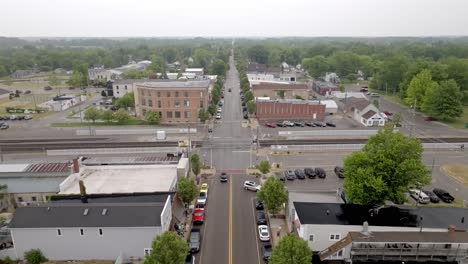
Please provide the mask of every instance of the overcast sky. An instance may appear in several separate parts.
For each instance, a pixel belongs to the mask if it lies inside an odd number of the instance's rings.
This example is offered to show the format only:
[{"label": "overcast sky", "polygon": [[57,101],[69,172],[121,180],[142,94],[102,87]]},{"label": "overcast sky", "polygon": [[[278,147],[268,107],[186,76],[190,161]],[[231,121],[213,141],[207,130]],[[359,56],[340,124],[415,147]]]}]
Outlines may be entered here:
[{"label": "overcast sky", "polygon": [[0,36],[108,37],[129,36],[269,36],[439,36],[468,35],[468,0],[228,0],[73,0],[1,0]]}]

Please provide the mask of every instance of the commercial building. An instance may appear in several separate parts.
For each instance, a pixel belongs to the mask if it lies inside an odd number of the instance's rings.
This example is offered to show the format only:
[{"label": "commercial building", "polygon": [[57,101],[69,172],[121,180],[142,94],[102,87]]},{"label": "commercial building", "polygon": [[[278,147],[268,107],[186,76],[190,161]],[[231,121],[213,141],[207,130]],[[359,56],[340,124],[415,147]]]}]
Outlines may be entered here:
[{"label": "commercial building", "polygon": [[256,115],[259,120],[323,120],[325,115],[325,110],[326,106],[324,104],[320,104],[318,101],[296,100],[292,99],[288,100],[256,100]]},{"label": "commercial building", "polygon": [[185,73],[189,73],[189,74],[191,73],[196,75],[197,76],[203,76],[204,74],[204,69],[202,68],[186,68],[185,71]]},{"label": "commercial building", "polygon": [[148,111],[153,111],[160,114],[162,123],[195,123],[199,121],[198,116],[200,109],[206,109],[209,104],[210,79],[201,81],[181,81],[159,82],[147,82],[135,84],[135,104],[137,116],[142,119]]},{"label": "commercial building", "polygon": [[76,95],[70,94],[72,95],[67,95],[57,96],[55,97],[51,100],[45,102],[38,105],[39,108],[47,109],[49,111],[63,111],[68,109],[78,104],[87,100],[87,96],[85,95]]},{"label": "commercial building", "polygon": [[312,89],[319,94],[324,96],[333,94],[331,93],[333,92],[339,92],[340,90],[338,86],[333,83],[329,82],[325,82],[315,81],[312,85]]},{"label": "commercial building", "polygon": [[65,197],[61,200],[54,200],[42,206],[30,206],[18,208],[9,227],[14,244],[14,259],[22,259],[26,251],[33,249],[40,249],[49,260],[101,260],[142,261],[146,255],[150,253],[153,239],[170,228],[172,217],[171,194],[159,194],[124,196],[119,195],[105,196],[88,196],[73,198]]},{"label": "commercial building", "polygon": [[120,80],[115,80],[112,84],[113,96],[117,98],[119,98],[130,92],[134,92],[135,83],[141,82],[145,82],[147,80],[131,79],[122,79]]},{"label": "commercial building", "polygon": [[366,127],[379,126],[384,126],[386,121],[386,116],[384,116],[376,106],[366,99],[361,98],[357,98],[351,97],[353,98],[346,98],[341,101],[345,108],[346,113],[359,123]]},{"label": "commercial building", "polygon": [[295,99],[300,98],[305,99],[309,99],[309,94],[310,88],[305,84],[301,84],[279,83],[262,82],[256,85],[252,85],[252,89],[254,97],[269,97],[272,99]]}]

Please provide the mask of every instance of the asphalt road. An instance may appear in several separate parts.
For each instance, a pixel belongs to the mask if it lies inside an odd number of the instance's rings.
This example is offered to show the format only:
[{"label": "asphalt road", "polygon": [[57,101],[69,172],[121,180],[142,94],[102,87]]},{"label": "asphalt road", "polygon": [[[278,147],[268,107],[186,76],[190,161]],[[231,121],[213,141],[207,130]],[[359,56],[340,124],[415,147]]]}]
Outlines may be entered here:
[{"label": "asphalt road", "polygon": [[[256,226],[254,220],[254,213],[252,209],[252,200],[255,196],[255,192],[250,192],[243,189],[243,181],[251,178],[242,174],[249,165],[251,158],[250,152],[252,141],[252,133],[250,129],[242,127],[239,79],[235,64],[231,57],[230,66],[225,84],[225,102],[223,108],[221,120],[214,125],[212,133],[199,151],[203,157],[205,163],[210,164],[216,168],[218,172],[223,171],[227,172],[229,176],[229,183],[220,183],[217,176],[208,180],[210,184],[209,201],[207,205],[206,218],[203,228],[203,244],[198,259],[199,263],[259,263],[258,250],[258,245],[256,237]],[[233,92],[228,92],[229,87]]]}]

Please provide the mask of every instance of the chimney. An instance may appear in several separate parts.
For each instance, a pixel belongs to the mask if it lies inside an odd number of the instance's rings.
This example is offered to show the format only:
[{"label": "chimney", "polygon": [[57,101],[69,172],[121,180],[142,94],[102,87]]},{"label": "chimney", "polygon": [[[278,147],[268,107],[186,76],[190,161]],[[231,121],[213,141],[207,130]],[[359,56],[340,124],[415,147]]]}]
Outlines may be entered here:
[{"label": "chimney", "polygon": [[79,183],[80,195],[82,203],[88,203],[87,199],[86,188],[83,181],[81,180],[79,180]]},{"label": "chimney", "polygon": [[363,224],[363,228],[361,232],[361,234],[368,236],[370,235],[368,222],[366,220]]},{"label": "chimney", "polygon": [[73,159],[73,173],[79,173],[80,171],[80,167],[79,162],[77,158]]}]

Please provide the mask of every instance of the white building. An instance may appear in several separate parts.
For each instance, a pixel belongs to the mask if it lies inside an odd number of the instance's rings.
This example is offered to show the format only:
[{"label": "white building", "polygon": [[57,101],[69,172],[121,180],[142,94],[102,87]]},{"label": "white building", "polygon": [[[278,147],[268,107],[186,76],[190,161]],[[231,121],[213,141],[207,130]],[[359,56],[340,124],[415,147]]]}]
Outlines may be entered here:
[{"label": "white building", "polygon": [[117,98],[119,98],[127,94],[127,93],[134,92],[135,83],[143,82],[147,80],[129,79],[120,79],[122,80],[117,80],[113,82],[112,86],[113,92],[113,96]]},{"label": "white building", "polygon": [[197,76],[203,76],[204,74],[204,68],[186,68],[185,71],[185,73],[192,73],[196,75]]},{"label": "white building", "polygon": [[37,106],[40,108],[46,109],[48,111],[63,111],[68,109],[82,102],[86,101],[87,97],[86,95],[62,95],[64,96],[60,96],[53,98],[53,99],[40,104]]},{"label": "white building", "polygon": [[384,126],[386,121],[386,116],[381,115],[381,112],[376,106],[366,99],[361,98],[357,98],[351,97],[353,98],[346,98],[341,101],[345,108],[346,113],[358,122],[363,125],[367,127],[378,126]]},{"label": "white building", "polygon": [[322,104],[326,106],[325,111],[326,114],[332,115],[337,113],[338,111],[338,107],[337,103],[333,100],[319,100],[320,104]]},{"label": "white building", "polygon": [[88,72],[88,79],[92,81],[108,81],[112,80],[119,79],[122,73],[123,72],[119,71],[110,69],[94,68],[96,69],[89,69]]}]

